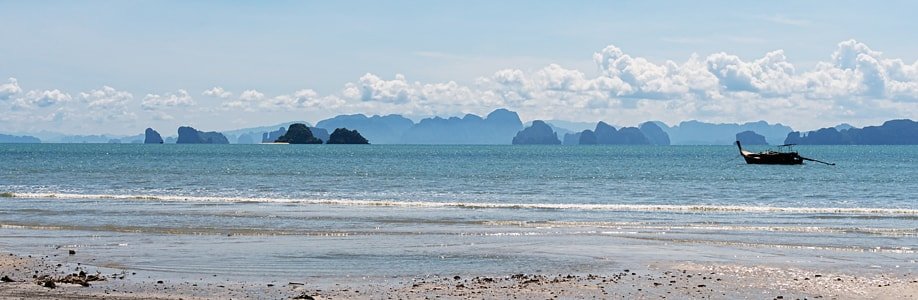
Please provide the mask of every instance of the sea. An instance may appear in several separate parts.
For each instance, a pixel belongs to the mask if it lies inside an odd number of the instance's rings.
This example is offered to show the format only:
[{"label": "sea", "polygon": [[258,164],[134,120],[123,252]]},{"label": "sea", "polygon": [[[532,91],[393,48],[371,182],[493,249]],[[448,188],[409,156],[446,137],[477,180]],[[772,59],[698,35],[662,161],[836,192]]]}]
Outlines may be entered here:
[{"label": "sea", "polygon": [[[811,162],[794,166],[746,165],[733,146],[293,145],[0,144],[0,248],[6,252],[25,254],[55,253],[75,248],[83,262],[111,269],[141,270],[159,276],[186,278],[220,277],[270,281],[291,278],[393,278],[460,274],[589,273],[681,262],[766,264],[851,270],[918,272],[918,146],[797,146],[803,156],[837,164],[833,166]],[[747,146],[753,150],[764,150],[767,146]]]}]

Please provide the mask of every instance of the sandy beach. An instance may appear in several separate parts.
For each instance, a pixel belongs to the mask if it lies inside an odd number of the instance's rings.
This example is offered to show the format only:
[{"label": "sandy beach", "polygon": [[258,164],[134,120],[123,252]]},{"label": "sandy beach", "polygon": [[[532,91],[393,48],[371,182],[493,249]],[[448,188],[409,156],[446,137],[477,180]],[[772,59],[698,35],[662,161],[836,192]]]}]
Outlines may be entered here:
[{"label": "sandy beach", "polygon": [[[918,275],[910,273],[882,273],[867,271],[856,274],[819,270],[759,265],[676,263],[662,263],[611,271],[601,274],[497,274],[473,276],[363,278],[333,278],[317,283],[292,278],[286,282],[256,284],[238,280],[223,280],[215,275],[209,278],[202,273],[200,280],[176,280],[152,278],[143,271],[94,266],[90,263],[73,263],[81,253],[57,248],[52,254],[26,256],[4,253],[0,259],[0,298],[6,299],[386,299],[667,299],[707,298],[716,299],[918,299]],[[70,263],[59,263],[65,255]]]},{"label": "sandy beach", "polygon": [[918,300],[918,33],[918,1],[456,1],[222,1],[0,0],[0,245],[0,300],[11,299],[424,299],[891,299]]}]

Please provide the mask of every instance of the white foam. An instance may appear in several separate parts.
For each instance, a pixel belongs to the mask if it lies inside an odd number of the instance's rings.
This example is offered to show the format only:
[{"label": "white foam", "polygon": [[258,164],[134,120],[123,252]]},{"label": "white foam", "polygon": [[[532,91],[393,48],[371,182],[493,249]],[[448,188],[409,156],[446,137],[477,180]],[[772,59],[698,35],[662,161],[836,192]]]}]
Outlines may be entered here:
[{"label": "white foam", "polygon": [[896,208],[842,207],[782,207],[760,206],[724,205],[674,205],[652,204],[574,204],[552,203],[504,203],[482,202],[445,202],[423,201],[362,200],[344,199],[305,199],[283,198],[242,197],[192,196],[158,195],[123,195],[101,194],[47,193],[14,193],[13,198],[101,199],[131,200],[144,201],[193,202],[224,202],[228,203],[245,202],[290,203],[314,205],[353,206],[414,207],[429,208],[507,209],[534,209],[579,210],[628,211],[641,212],[684,212],[697,213],[702,212],[725,213],[778,213],[811,214],[840,214],[901,215],[918,216],[918,209]]}]

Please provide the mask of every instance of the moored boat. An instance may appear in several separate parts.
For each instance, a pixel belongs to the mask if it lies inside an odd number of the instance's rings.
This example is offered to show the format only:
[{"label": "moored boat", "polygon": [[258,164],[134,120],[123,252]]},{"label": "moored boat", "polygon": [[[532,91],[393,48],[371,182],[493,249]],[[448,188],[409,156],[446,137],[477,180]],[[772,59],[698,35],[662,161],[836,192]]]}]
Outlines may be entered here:
[{"label": "moored boat", "polygon": [[[787,151],[785,152],[769,150],[757,153],[744,150],[741,145],[740,141],[736,141],[741,156],[743,157],[747,164],[773,164],[788,165],[803,164],[803,161],[811,161],[833,166],[836,164],[800,156],[797,151]],[[788,148],[793,146],[796,144],[784,144],[777,147]]]},{"label": "moored boat", "polygon": [[[761,152],[751,152],[743,149],[740,141],[736,141],[736,145],[738,146],[741,156],[743,157],[747,164],[768,164],[791,165],[802,164],[805,158],[801,156],[795,151],[790,151],[784,152],[769,150]],[[788,147],[793,145],[789,144],[787,145],[782,145],[779,147]]]}]

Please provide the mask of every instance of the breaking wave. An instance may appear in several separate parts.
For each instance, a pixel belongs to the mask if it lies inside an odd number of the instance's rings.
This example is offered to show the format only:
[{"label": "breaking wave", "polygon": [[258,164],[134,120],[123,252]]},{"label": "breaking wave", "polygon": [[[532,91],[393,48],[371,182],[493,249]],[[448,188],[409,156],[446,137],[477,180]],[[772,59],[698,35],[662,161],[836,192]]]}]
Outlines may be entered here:
[{"label": "breaking wave", "polygon": [[159,195],[125,195],[103,194],[45,193],[7,193],[6,198],[20,198],[43,199],[51,198],[68,199],[101,199],[177,202],[251,203],[279,203],[313,205],[403,207],[437,208],[500,209],[538,209],[561,210],[589,210],[651,212],[676,212],[699,213],[703,212],[722,213],[778,213],[801,214],[844,214],[918,216],[918,209],[898,208],[838,207],[788,207],[725,205],[676,205],[654,204],[576,204],[554,203],[505,203],[483,202],[451,202],[372,200],[336,199],[307,199],[285,198],[195,196]]}]

